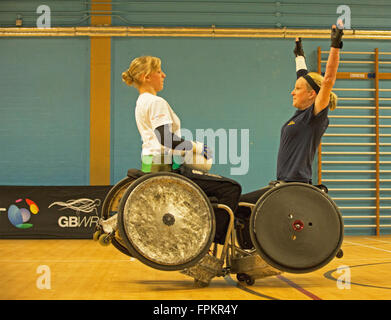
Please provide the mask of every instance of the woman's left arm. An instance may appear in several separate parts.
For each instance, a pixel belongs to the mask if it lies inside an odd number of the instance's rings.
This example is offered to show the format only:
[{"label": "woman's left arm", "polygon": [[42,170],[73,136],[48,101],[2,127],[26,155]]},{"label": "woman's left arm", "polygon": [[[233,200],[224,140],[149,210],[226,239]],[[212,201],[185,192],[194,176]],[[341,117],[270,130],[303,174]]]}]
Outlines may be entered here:
[{"label": "woman's left arm", "polygon": [[330,101],[330,94],[335,82],[339,64],[339,52],[343,45],[342,39],[343,31],[342,29],[338,29],[334,24],[331,33],[331,44],[330,51],[326,67],[324,78],[319,92],[316,98],[315,102],[314,111],[315,116],[327,107]]}]

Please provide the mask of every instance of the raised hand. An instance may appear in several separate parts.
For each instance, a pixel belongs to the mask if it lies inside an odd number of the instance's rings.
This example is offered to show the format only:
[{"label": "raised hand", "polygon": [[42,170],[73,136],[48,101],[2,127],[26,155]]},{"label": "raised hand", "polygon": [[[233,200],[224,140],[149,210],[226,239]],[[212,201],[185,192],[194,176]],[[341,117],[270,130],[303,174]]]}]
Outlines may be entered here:
[{"label": "raised hand", "polygon": [[343,46],[342,37],[344,33],[343,30],[343,23],[341,19],[339,19],[337,23],[338,23],[338,27],[335,25],[332,26],[331,35],[331,47],[337,48],[341,49]]},{"label": "raised hand", "polygon": [[301,38],[299,37],[300,38],[296,38],[294,51],[293,51],[296,57],[299,56],[305,56],[304,53],[303,46],[302,48]]}]

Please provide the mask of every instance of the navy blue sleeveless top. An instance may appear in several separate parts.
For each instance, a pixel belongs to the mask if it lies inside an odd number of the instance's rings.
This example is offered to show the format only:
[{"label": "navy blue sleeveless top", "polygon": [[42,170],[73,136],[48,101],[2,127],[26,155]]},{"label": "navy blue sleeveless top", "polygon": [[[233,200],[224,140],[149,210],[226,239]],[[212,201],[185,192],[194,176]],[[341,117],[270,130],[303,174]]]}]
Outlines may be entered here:
[{"label": "navy blue sleeveless top", "polygon": [[328,115],[328,106],[314,117],[313,112],[314,104],[304,110],[297,110],[293,116],[282,126],[281,131],[280,143],[277,164],[277,180],[302,182],[307,183],[312,183],[312,165],[316,151],[321,139],[329,124]]}]

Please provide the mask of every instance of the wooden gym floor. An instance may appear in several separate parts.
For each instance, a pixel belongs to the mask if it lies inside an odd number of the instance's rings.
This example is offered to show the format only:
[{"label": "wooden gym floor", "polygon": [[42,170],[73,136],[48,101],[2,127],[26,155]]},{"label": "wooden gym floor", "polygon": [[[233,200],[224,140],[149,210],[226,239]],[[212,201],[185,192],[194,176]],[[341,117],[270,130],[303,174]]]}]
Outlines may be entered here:
[{"label": "wooden gym floor", "polygon": [[391,300],[391,235],[377,237],[364,236],[356,237],[346,236],[343,243],[344,257],[340,259],[335,259],[326,266],[312,273],[300,274],[283,273],[282,275],[257,280],[253,286],[240,285],[236,280],[236,275],[214,278],[208,288],[193,288],[193,279],[178,272],[167,272],[153,269],[123,254],[112,246],[103,247],[92,240],[0,240],[0,300],[7,300],[142,300],[297,300]]}]

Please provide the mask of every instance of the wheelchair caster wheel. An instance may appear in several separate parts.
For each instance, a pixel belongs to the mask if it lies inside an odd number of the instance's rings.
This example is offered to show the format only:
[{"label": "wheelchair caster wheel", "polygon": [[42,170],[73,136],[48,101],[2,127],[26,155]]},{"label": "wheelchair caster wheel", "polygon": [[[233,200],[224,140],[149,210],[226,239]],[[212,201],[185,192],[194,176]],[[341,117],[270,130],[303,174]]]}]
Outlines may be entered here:
[{"label": "wheelchair caster wheel", "polygon": [[246,279],[246,274],[240,273],[239,272],[236,276],[237,280],[240,282],[244,282]]},{"label": "wheelchair caster wheel", "polygon": [[249,276],[248,276],[246,280],[246,284],[251,286],[252,285],[255,283],[255,279]]},{"label": "wheelchair caster wheel", "polygon": [[107,234],[103,234],[99,236],[99,242],[102,246],[106,246],[110,245],[111,241],[111,239],[109,235]]},{"label": "wheelchair caster wheel", "polygon": [[98,230],[99,231],[95,231],[93,235],[93,241],[98,241],[101,234],[102,233]]},{"label": "wheelchair caster wheel", "polygon": [[208,282],[204,282],[197,279],[194,279],[194,287],[197,288],[201,288],[208,287],[210,283]]},{"label": "wheelchair caster wheel", "polygon": [[342,258],[344,254],[341,248],[337,253],[336,256],[338,258]]},{"label": "wheelchair caster wheel", "polygon": [[244,282],[248,285],[253,285],[255,283],[255,279],[252,277],[244,273],[238,273],[237,276],[237,280],[240,282]]}]

